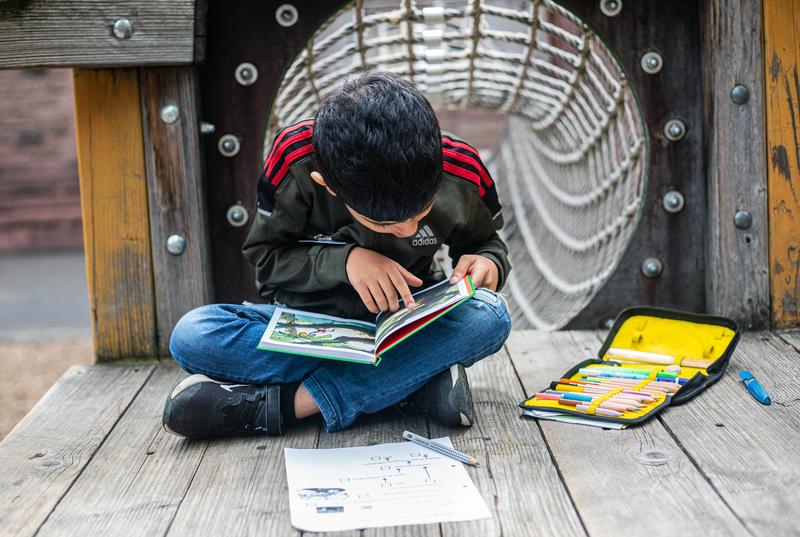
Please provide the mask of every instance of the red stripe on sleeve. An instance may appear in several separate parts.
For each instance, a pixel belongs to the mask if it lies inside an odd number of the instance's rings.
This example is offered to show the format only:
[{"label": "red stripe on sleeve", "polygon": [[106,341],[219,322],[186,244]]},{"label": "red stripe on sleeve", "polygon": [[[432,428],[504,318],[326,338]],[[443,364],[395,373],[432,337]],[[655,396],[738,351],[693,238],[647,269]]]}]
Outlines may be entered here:
[{"label": "red stripe on sleeve", "polygon": [[485,189],[479,176],[473,172],[450,162],[444,160],[443,165],[443,169],[446,171],[471,182],[477,185],[479,189],[479,196],[483,197],[485,193]]},{"label": "red stripe on sleeve", "polygon": [[280,145],[277,150],[272,152],[267,160],[265,166],[267,170],[266,175],[268,178],[272,173],[274,167],[280,160],[287,148],[293,144],[311,138],[313,133],[313,129],[309,129],[303,131],[288,138]]},{"label": "red stripe on sleeve", "polygon": [[286,128],[281,131],[271,147],[270,154],[272,154],[275,150],[281,143],[284,138],[291,132],[299,128],[306,126],[313,126],[315,120],[311,119],[293,125]]},{"label": "red stripe on sleeve", "polygon": [[301,147],[288,154],[284,160],[283,164],[277,172],[275,176],[271,181],[272,185],[277,187],[288,171],[291,164],[297,160],[307,155],[313,151],[313,147],[311,143]]},{"label": "red stripe on sleeve", "polygon": [[474,156],[473,163],[463,159],[470,157],[457,152],[459,156],[464,158],[458,158],[463,162],[468,162],[474,166],[479,171],[480,175],[483,180],[486,187],[491,187],[493,183],[492,179],[486,171],[479,154],[476,149],[467,144],[455,141],[447,137],[442,137],[443,143],[469,151]]},{"label": "red stripe on sleeve", "polygon": [[479,171],[478,172],[479,180],[482,180],[482,186],[491,187],[492,182],[485,171],[475,159],[454,150],[443,148],[443,155],[465,163],[470,165]]}]

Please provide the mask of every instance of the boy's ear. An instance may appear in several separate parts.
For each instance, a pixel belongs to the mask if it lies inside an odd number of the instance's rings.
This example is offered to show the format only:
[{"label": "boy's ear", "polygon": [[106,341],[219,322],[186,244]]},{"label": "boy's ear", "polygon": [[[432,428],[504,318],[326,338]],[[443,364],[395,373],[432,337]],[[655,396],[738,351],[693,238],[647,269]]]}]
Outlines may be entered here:
[{"label": "boy's ear", "polygon": [[314,182],[321,186],[325,187],[329,194],[336,197],[336,193],[329,188],[326,183],[322,175],[316,171],[312,171],[310,176]]}]

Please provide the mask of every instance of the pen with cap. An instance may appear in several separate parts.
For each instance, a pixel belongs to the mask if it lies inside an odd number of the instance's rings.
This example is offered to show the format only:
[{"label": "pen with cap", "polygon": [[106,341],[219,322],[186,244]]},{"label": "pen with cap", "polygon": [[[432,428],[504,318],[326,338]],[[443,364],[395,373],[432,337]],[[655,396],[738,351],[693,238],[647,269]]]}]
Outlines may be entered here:
[{"label": "pen with cap", "polygon": [[743,370],[740,373],[740,379],[745,385],[750,394],[759,402],[765,405],[770,405],[771,401],[770,397],[761,385],[749,371]]},{"label": "pen with cap", "polygon": [[445,456],[449,457],[466,464],[473,466],[478,466],[479,464],[475,458],[471,456],[448,447],[433,440],[420,436],[408,431],[404,431],[403,438],[416,444],[425,447]]}]

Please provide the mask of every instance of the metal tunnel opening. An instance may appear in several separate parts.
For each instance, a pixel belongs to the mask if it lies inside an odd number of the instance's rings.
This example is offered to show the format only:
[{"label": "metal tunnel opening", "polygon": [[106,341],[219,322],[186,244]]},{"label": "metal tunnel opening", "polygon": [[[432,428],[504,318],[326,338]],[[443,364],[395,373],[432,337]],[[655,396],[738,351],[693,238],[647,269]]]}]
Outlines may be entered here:
[{"label": "metal tunnel opening", "polygon": [[498,187],[506,222],[504,233],[514,268],[506,288],[516,328],[556,329],[564,326],[582,310],[614,272],[635,230],[643,199],[647,166],[647,144],[645,120],[623,69],[611,51],[579,17],[556,3],[548,0],[483,0],[425,2],[410,0],[355,0],[326,21],[287,68],[272,107],[265,137],[264,158],[277,129],[313,115],[320,102],[341,79],[369,70],[389,70],[409,79],[425,92],[437,110],[476,109],[507,116],[507,130],[485,158]]}]

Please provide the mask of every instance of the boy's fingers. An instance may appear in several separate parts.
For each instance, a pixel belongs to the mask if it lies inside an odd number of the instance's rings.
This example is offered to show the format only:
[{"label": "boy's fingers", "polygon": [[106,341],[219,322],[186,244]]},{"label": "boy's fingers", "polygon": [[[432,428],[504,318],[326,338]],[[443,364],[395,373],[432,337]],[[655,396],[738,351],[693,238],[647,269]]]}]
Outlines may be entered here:
[{"label": "boy's fingers", "polygon": [[369,287],[369,289],[371,294],[380,311],[385,311],[389,309],[388,302],[384,293],[379,283],[375,283]]},{"label": "boy's fingers", "polygon": [[380,285],[388,301],[388,309],[393,312],[399,310],[399,304],[397,291],[395,289],[395,284],[393,279],[387,275],[387,277],[379,280]]},{"label": "boy's fingers", "polygon": [[395,263],[398,270],[400,274],[407,284],[412,286],[417,287],[422,285],[422,280],[415,276],[406,269],[401,265],[399,263]]},{"label": "boy's fingers", "polygon": [[379,310],[369,290],[366,286],[361,286],[356,289],[362,301],[368,310],[369,311],[374,314],[378,314]]},{"label": "boy's fingers", "polygon": [[391,281],[405,304],[406,307],[411,307],[416,306],[411,292],[405,279],[400,271],[397,272],[390,274]]},{"label": "boy's fingers", "polygon": [[488,272],[486,268],[480,264],[475,263],[471,268],[470,276],[471,276],[474,286],[477,287],[485,286],[485,280]]},{"label": "boy's fingers", "polygon": [[[465,275],[470,273],[470,268],[474,261],[470,256],[462,256],[454,269],[450,279],[450,283],[454,284],[461,280]],[[473,277],[474,280],[474,274]]]}]

